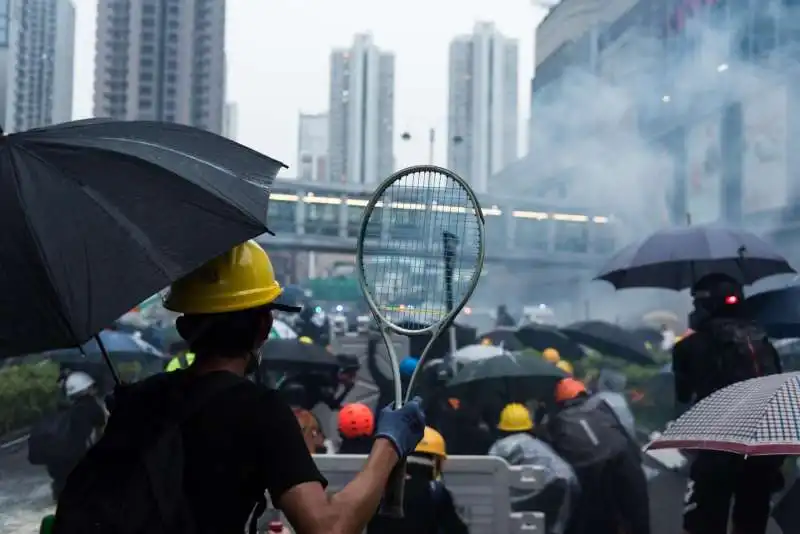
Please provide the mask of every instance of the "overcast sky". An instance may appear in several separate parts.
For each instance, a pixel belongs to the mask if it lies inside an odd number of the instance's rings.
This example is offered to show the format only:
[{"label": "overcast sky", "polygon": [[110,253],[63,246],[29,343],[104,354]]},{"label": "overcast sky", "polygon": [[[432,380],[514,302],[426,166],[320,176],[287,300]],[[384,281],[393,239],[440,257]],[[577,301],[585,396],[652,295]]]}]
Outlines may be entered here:
[{"label": "overcast sky", "polygon": [[[477,20],[494,21],[505,35],[520,40],[520,123],[521,143],[525,138],[523,125],[527,122],[530,80],[533,68],[534,28],[544,15],[544,11],[531,5],[529,0],[267,0],[227,0],[228,99],[239,105],[239,141],[295,167],[296,161],[298,112],[326,112],[328,98],[329,54],[332,47],[349,46],[355,33],[371,30],[378,46],[396,53],[396,103],[395,126],[398,136],[408,130],[414,138],[406,144],[398,139],[395,151],[399,166],[427,161],[427,130],[433,126],[444,132],[446,127],[447,59],[449,42],[456,34],[469,33]],[[92,111],[93,75],[96,0],[74,0],[78,13],[76,37],[75,118],[89,117]],[[445,161],[444,142],[437,149],[437,164]]]}]

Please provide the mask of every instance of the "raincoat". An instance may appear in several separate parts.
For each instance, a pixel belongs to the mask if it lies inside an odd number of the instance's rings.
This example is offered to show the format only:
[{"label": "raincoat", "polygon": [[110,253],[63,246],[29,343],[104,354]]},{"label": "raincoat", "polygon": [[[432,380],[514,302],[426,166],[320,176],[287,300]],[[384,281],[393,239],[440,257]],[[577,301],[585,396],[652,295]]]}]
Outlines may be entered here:
[{"label": "raincoat", "polygon": [[615,371],[604,369],[599,376],[597,386],[597,391],[587,402],[587,407],[593,408],[598,406],[600,402],[605,402],[613,411],[619,421],[632,440],[636,443],[636,436],[635,419],[628,402],[623,393],[624,392],[627,380],[625,376]]},{"label": "raincoat", "polygon": [[571,466],[564,460],[547,444],[526,433],[516,433],[498,440],[490,449],[489,455],[504,458],[511,466],[535,465],[543,468],[543,483],[540,490],[521,490],[511,489],[512,511],[544,511],[548,534],[561,534],[565,532],[571,516],[572,507],[580,492],[578,480]]}]

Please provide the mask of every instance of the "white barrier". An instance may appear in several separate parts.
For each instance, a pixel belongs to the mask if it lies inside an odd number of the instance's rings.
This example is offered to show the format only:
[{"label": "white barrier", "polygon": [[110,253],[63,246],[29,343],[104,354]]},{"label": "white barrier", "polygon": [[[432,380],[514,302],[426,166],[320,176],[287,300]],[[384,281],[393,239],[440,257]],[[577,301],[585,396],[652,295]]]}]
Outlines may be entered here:
[{"label": "white barrier", "polygon": [[[449,458],[445,465],[443,477],[452,494],[459,513],[469,527],[470,534],[500,534],[545,533],[544,514],[536,512],[511,513],[510,502],[510,488],[534,490],[541,485],[540,468],[532,466],[511,467],[501,458],[482,456],[455,456]],[[329,482],[329,490],[335,492],[345,486],[362,468],[366,459],[365,455],[314,455],[315,462]]]}]

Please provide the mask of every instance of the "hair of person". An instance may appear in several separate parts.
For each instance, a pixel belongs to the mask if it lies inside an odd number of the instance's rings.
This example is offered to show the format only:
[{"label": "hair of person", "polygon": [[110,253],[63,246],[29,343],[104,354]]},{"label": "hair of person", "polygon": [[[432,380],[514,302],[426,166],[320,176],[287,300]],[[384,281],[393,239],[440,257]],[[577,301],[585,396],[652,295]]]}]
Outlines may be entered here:
[{"label": "hair of person", "polygon": [[197,358],[208,356],[227,358],[235,358],[244,356],[253,349],[262,326],[263,308],[226,313],[214,314],[183,315],[176,320],[176,328],[181,337],[187,341],[190,350],[195,353]]}]

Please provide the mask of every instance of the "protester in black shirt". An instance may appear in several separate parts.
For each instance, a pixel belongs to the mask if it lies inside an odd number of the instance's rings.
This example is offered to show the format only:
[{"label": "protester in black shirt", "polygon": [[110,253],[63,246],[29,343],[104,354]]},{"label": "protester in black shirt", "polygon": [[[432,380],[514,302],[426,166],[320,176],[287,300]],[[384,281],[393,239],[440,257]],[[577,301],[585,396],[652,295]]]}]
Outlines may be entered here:
[{"label": "protester in black shirt", "polygon": [[[782,371],[779,355],[761,328],[745,318],[743,288],[735,279],[724,275],[715,274],[701,278],[692,289],[694,309],[690,317],[690,327],[694,332],[681,340],[673,348],[673,369],[675,377],[676,418],[695,403],[720,389],[737,382]],[[746,457],[729,453],[703,450],[697,452],[690,468],[690,480],[686,494],[684,514],[684,530],[686,534],[708,534],[727,533],[732,498],[734,502],[732,517],[735,534],[764,534],[769,517],[771,494],[782,487],[781,467],[783,456]]]},{"label": "protester in black shirt", "polygon": [[[296,533],[308,534],[360,534],[376,510],[390,473],[399,460],[413,450],[423,434],[424,417],[416,399],[399,410],[386,409],[376,430],[375,442],[364,468],[341,492],[329,497],[325,491],[326,481],[314,464],[292,410],[276,393],[243,377],[258,372],[259,349],[272,329],[272,310],[294,311],[275,302],[281,292],[267,254],[254,242],[248,242],[213,260],[174,285],[164,306],[183,315],[177,321],[178,332],[189,341],[197,359],[189,369],[155,376],[122,391],[103,438],[91,453],[78,477],[70,477],[65,494],[71,497],[57,509],[55,531],[67,534],[94,532],[119,532],[123,527],[113,522],[134,503],[119,503],[86,511],[86,502],[98,502],[101,496],[87,496],[84,481],[92,467],[100,466],[111,477],[116,469],[127,476],[114,475],[117,485],[133,479],[125,466],[137,465],[135,456],[153,452],[151,443],[158,440],[164,424],[159,418],[171,405],[205,390],[218,392],[179,422],[182,438],[183,490],[194,533],[213,534],[241,533],[250,513],[268,491],[274,505],[284,512]],[[163,494],[166,508],[182,506],[172,494]],[[148,516],[159,516],[158,511],[146,510]],[[229,387],[219,388],[221,380]]]}]

